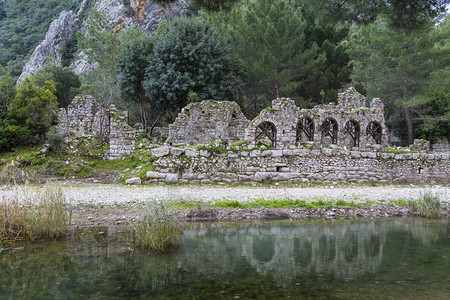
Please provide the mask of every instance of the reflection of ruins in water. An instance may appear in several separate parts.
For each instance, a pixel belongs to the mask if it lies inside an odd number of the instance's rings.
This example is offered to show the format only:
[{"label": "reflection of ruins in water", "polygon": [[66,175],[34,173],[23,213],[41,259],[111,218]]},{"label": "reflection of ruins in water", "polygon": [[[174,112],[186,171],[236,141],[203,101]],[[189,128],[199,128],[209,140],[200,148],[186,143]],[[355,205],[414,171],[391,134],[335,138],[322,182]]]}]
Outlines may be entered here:
[{"label": "reflection of ruins in water", "polygon": [[[225,226],[221,225],[197,225],[184,233],[182,250],[186,259],[182,266],[196,265],[197,270],[205,269],[217,273],[224,273],[233,271],[242,260],[246,261],[261,274],[270,274],[280,279],[300,275],[312,273],[330,273],[343,280],[350,280],[360,275],[375,272],[382,262],[385,242],[387,233],[392,230],[405,230],[403,222],[381,222],[373,221],[355,222],[350,221],[314,223],[301,223],[294,226],[290,224],[246,224]],[[422,224],[411,225],[411,227],[422,228],[426,227],[421,221],[416,221]]]}]

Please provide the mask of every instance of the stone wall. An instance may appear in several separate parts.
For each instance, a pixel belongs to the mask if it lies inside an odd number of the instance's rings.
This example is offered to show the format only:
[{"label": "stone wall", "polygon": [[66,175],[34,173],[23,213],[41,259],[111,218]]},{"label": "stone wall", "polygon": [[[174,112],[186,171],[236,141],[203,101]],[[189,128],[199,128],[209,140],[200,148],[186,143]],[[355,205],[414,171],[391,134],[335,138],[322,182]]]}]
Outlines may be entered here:
[{"label": "stone wall", "polygon": [[58,115],[58,123],[55,127],[56,132],[61,133],[67,136],[72,135],[78,136],[91,135],[107,137],[109,140],[110,148],[109,159],[114,159],[123,157],[132,154],[135,149],[136,131],[131,128],[128,124],[128,116],[127,112],[119,112],[112,104],[110,109],[102,110],[99,105],[92,96],[85,96],[83,97],[76,97],[66,109],[60,108]]},{"label": "stone wall", "polygon": [[234,102],[206,100],[205,101],[189,104],[181,111],[173,124],[169,125],[169,135],[166,141],[167,144],[176,146],[185,145],[195,145],[208,143],[218,141],[224,141],[230,143],[244,139],[244,134],[249,122],[243,114],[238,104]]},{"label": "stone wall", "polygon": [[119,158],[130,155],[134,152],[135,148],[135,143],[137,135],[136,131],[128,125],[128,116],[127,112],[119,112],[114,105],[111,105],[110,110],[110,127],[109,142],[110,146],[109,159],[114,159]]},{"label": "stone wall", "polygon": [[317,148],[335,146],[357,149],[377,149],[386,148],[389,142],[389,132],[386,126],[384,116],[384,106],[379,98],[373,99],[369,108],[365,106],[366,99],[352,87],[345,92],[339,94],[338,104],[319,105],[309,109],[301,109],[295,105],[294,101],[288,98],[275,99],[272,103],[272,107],[264,109],[251,123],[246,132],[246,140],[251,142],[255,145],[262,144],[270,144],[272,148],[281,149],[296,149],[300,144],[312,146]]},{"label": "stone wall", "polygon": [[403,148],[403,153],[397,149],[385,151],[352,151],[345,149],[333,149],[325,148],[312,150],[307,148],[275,150],[247,149],[252,146],[236,148],[229,147],[212,150],[205,148],[179,148],[165,146],[151,150],[153,154],[159,157],[155,164],[155,171],[147,173],[149,182],[185,183],[238,182],[346,182],[411,183],[448,183],[450,176],[450,153],[409,152],[407,148]]}]

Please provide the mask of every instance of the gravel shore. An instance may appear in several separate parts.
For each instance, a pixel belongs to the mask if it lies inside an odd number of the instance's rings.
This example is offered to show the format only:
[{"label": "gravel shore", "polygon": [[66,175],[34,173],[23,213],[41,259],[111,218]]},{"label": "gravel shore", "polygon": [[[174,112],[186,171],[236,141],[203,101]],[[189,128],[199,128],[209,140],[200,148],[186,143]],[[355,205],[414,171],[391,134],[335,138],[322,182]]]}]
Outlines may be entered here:
[{"label": "gravel shore", "polygon": [[[46,186],[60,186],[68,201],[74,205],[90,204],[95,205],[111,205],[142,202],[154,200],[201,200],[205,202],[210,202],[218,200],[225,200],[248,201],[256,199],[298,199],[310,201],[319,200],[333,201],[340,200],[352,201],[356,203],[363,203],[369,201],[389,201],[402,199],[407,200],[414,200],[419,198],[424,192],[428,191],[439,196],[442,202],[450,202],[450,186],[336,186],[296,187],[281,186],[265,187],[256,187],[248,186],[231,187],[218,185],[214,186],[191,185],[187,186],[153,185],[133,186],[106,184],[80,183],[65,182],[56,184],[50,184]],[[41,189],[42,185],[12,188],[0,187],[0,194],[9,197],[23,190],[29,191],[35,189]]]},{"label": "gravel shore", "polygon": [[256,199],[296,199],[308,201],[332,201],[343,200],[356,203],[364,203],[371,202],[371,207],[361,208],[341,208],[328,210],[323,208],[311,209],[223,209],[217,208],[205,210],[185,211],[177,211],[182,220],[191,221],[231,221],[288,219],[296,220],[342,218],[372,218],[411,215],[408,208],[389,205],[390,201],[401,200],[418,200],[424,192],[428,191],[440,197],[442,203],[442,207],[446,215],[450,205],[450,186],[355,186],[350,185],[338,186],[300,186],[296,187],[282,186],[261,187],[245,186],[233,187],[218,185],[211,186],[195,185],[182,186],[161,185],[157,186],[151,185],[133,186],[68,182],[50,184],[43,186],[21,186],[12,188],[0,187],[0,199],[7,199],[11,197],[27,197],[37,190],[41,190],[47,186],[54,186],[61,187],[63,194],[72,206],[73,226],[118,225],[133,222],[139,217],[139,211],[146,202],[157,200],[165,200],[173,202],[182,200],[187,201],[201,200],[205,203],[219,200],[248,201]]}]

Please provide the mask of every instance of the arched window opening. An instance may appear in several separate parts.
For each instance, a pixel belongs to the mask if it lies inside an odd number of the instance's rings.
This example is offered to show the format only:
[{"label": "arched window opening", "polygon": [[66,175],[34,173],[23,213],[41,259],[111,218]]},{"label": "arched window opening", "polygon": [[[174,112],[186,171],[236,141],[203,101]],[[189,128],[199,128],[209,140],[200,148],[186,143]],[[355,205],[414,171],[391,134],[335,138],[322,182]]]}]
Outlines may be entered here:
[{"label": "arched window opening", "polygon": [[256,143],[259,145],[270,145],[275,148],[276,146],[276,128],[274,124],[266,121],[267,122],[263,122],[257,126],[255,136]]},{"label": "arched window opening", "polygon": [[344,136],[345,144],[351,147],[359,147],[360,133],[360,128],[359,124],[355,121],[351,120],[346,123],[344,130]]},{"label": "arched window opening", "polygon": [[332,144],[337,144],[338,128],[337,122],[333,119],[329,118],[322,123],[321,130],[321,140],[322,146],[326,146]]},{"label": "arched window opening", "polygon": [[296,135],[296,142],[298,143],[301,141],[313,141],[314,137],[314,125],[313,120],[307,117],[303,117],[297,124]]},{"label": "arched window opening", "polygon": [[376,144],[381,144],[382,138],[382,130],[381,125],[377,122],[370,122],[367,127],[367,134],[369,137],[369,141],[371,137]]}]

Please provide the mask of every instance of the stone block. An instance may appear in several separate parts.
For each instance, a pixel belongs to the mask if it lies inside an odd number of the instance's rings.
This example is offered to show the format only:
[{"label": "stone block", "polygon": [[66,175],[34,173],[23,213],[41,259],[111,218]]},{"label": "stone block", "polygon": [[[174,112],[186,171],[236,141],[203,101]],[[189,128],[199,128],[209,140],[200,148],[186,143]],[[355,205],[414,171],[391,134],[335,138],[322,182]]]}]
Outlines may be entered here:
[{"label": "stone block", "polygon": [[270,172],[256,172],[254,176],[254,181],[259,182],[260,182],[268,178],[271,178],[272,177],[272,173]]},{"label": "stone block", "polygon": [[148,178],[163,179],[166,178],[166,174],[164,173],[156,172],[152,171],[148,171],[146,175],[147,179]]},{"label": "stone block", "polygon": [[125,184],[136,185],[141,184],[141,179],[137,177],[132,178],[128,179],[125,182]]},{"label": "stone block", "polygon": [[161,146],[163,147],[160,147],[152,149],[151,150],[152,155],[156,156],[157,157],[162,157],[168,155],[170,152],[170,147],[166,146]]},{"label": "stone block", "polygon": [[210,157],[211,155],[211,153],[209,151],[205,150],[200,150],[199,152],[200,156],[205,157]]},{"label": "stone block", "polygon": [[300,173],[277,173],[277,176],[273,178],[273,181],[286,181],[298,179],[302,177],[302,174]]},{"label": "stone block", "polygon": [[185,149],[177,148],[172,148],[171,147],[170,152],[173,156],[179,156],[184,153],[185,153]]},{"label": "stone block", "polygon": [[261,152],[263,153],[259,154],[263,157],[267,157],[271,156],[272,152],[272,150],[266,150],[264,151]]},{"label": "stone block", "polygon": [[186,156],[191,157],[197,157],[199,155],[199,151],[195,149],[190,148],[186,148],[185,151]]},{"label": "stone block", "polygon": [[254,150],[250,151],[250,157],[257,157],[261,156],[261,150]]},{"label": "stone block", "polygon": [[165,181],[167,183],[178,183],[179,177],[179,175],[175,173],[176,174],[170,173],[168,174],[167,175]]},{"label": "stone block", "polygon": [[196,179],[197,179],[198,175],[194,173],[184,173],[183,175],[182,173],[182,178],[185,179],[189,180]]},{"label": "stone block", "polygon": [[274,157],[282,157],[283,155],[283,150],[272,150],[271,153],[272,151],[271,156]]}]

